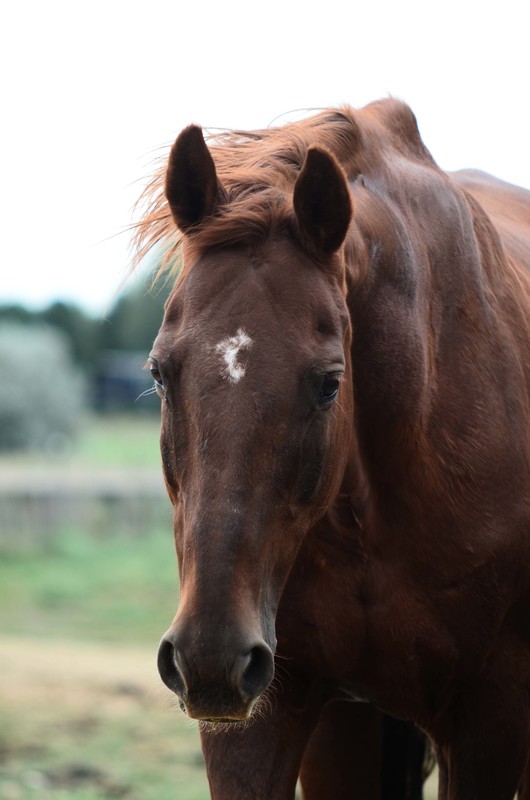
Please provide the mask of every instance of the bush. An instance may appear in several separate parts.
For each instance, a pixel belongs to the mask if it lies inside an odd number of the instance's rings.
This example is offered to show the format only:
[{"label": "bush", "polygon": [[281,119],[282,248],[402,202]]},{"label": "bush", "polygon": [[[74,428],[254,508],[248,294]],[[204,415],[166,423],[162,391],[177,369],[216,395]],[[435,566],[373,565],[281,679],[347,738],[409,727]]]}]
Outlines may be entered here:
[{"label": "bush", "polygon": [[0,450],[31,448],[55,449],[59,445],[70,440],[76,433],[84,407],[84,386],[82,377],[73,364],[66,339],[57,331],[42,325],[25,325],[18,323],[2,323],[0,327]]}]

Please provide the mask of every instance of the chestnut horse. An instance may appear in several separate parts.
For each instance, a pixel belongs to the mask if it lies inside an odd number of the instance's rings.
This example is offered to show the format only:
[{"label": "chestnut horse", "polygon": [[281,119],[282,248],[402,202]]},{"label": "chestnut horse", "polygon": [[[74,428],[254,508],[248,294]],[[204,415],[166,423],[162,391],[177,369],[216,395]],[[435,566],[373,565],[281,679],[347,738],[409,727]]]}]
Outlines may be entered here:
[{"label": "chestnut horse", "polygon": [[141,253],[163,240],[168,263],[180,257],[181,268],[149,360],[162,405],[161,453],[166,484],[173,506],[181,592],[178,612],[159,648],[160,674],[189,716],[203,721],[201,736],[213,798],[292,799],[299,775],[306,799],[380,797],[381,712],[415,723],[432,741],[439,767],[440,800],[512,800],[523,779],[529,744],[530,641],[530,193],[478,172],[443,173],[424,146],[410,108],[390,98],[362,108],[327,110],[307,120],[261,131],[224,133],[206,144],[199,126],[183,130],[148,191],[150,205],[136,232]]}]

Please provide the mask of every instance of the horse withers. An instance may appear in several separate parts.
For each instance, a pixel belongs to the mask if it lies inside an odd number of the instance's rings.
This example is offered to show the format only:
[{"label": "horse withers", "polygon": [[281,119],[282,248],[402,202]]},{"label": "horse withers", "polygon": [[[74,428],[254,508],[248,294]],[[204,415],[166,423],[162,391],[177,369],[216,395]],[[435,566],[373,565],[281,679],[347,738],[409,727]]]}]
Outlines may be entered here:
[{"label": "horse withers", "polygon": [[137,231],[140,253],[163,241],[168,264],[181,253],[181,267],[150,357],[151,372],[162,401],[161,451],[165,480],[173,506],[181,592],[178,612],[158,651],[160,674],[190,717],[201,720],[202,743],[213,798],[292,799],[299,775],[306,798],[380,797],[384,747],[381,712],[416,724],[433,742],[439,767],[440,800],[511,800],[522,780],[529,748],[530,626],[530,280],[530,193],[474,171],[449,176],[439,169],[420,138],[414,116],[407,106],[390,98],[360,109],[331,109],[306,120],[261,131],[224,133],[207,143],[197,125],[183,130],[149,189],[149,207]]}]

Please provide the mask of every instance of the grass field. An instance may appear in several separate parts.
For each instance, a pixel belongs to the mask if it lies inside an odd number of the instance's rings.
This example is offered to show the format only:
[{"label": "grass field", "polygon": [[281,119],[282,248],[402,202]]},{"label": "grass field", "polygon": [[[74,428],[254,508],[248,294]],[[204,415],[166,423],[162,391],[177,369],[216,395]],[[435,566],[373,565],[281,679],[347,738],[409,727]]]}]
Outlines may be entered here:
[{"label": "grass field", "polygon": [[177,709],[172,695],[163,688],[156,670],[156,651],[159,637],[168,626],[176,607],[176,575],[170,531],[146,536],[145,541],[130,541],[121,536],[102,543],[74,530],[62,536],[51,552],[8,557],[0,562],[0,704],[2,723],[0,730],[0,799],[7,800],[46,798],[90,800],[112,797],[126,797],[138,800],[204,800],[209,797],[196,730]]},{"label": "grass field", "polygon": [[[132,800],[206,800],[209,796],[196,727],[181,714],[170,692],[165,690],[156,672],[156,652],[159,638],[170,623],[177,606],[177,575],[171,527],[131,535],[103,530],[97,535],[70,524],[43,540],[35,530],[33,547],[21,546],[17,539],[1,542],[0,563],[0,800],[97,800],[123,797]],[[159,471],[158,421],[148,417],[88,420],[73,451],[60,454],[23,454],[14,458],[0,457],[0,476],[12,479],[14,471],[32,474],[66,469],[89,474],[91,470]]]},{"label": "grass field", "polygon": [[160,422],[158,415],[133,415],[88,417],[81,424],[77,439],[72,443],[59,441],[56,448],[52,448],[47,452],[24,452],[13,454],[0,454],[0,467],[8,465],[17,469],[25,468],[30,469],[43,465],[50,469],[65,465],[73,469],[84,468],[102,468],[121,467],[126,469],[135,468],[160,468],[159,442]]},{"label": "grass field", "polygon": [[162,531],[148,531],[143,538],[121,535],[97,538],[77,530],[65,530],[44,548],[39,547],[33,552],[4,552],[0,560],[0,629],[4,634],[56,638],[100,642],[104,641],[156,646],[157,639],[169,625],[177,606],[177,572],[171,530]]}]

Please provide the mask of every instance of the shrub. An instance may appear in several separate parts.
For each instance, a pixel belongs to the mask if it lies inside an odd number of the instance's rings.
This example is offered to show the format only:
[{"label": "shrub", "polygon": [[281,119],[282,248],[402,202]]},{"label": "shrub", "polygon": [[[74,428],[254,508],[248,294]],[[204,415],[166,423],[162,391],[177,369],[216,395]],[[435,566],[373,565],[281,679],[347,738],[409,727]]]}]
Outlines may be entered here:
[{"label": "shrub", "polygon": [[67,442],[75,435],[84,406],[84,389],[82,376],[73,364],[66,339],[57,331],[42,325],[25,325],[18,323],[2,323],[0,327],[0,450],[9,450],[25,448],[54,448],[58,443]]}]

